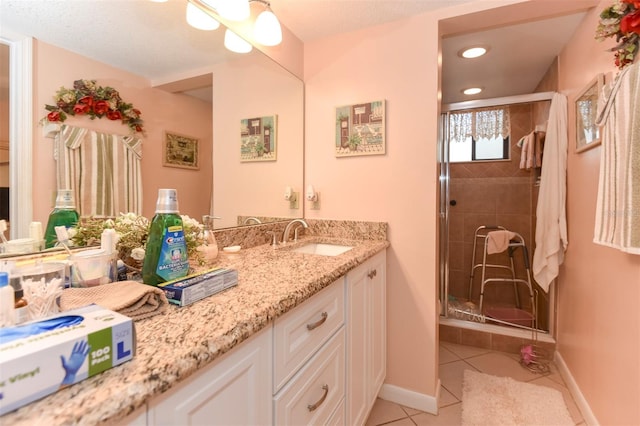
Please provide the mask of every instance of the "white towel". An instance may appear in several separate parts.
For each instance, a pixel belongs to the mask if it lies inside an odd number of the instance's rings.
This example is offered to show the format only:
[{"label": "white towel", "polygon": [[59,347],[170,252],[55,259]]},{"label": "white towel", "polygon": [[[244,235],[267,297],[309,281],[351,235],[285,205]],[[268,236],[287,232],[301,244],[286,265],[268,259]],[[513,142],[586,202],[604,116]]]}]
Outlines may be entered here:
[{"label": "white towel", "polygon": [[565,251],[568,243],[567,236],[566,211],[566,173],[567,151],[567,101],[566,96],[556,93],[553,97],[549,114],[549,120],[543,154],[544,158],[544,163],[541,170],[541,181],[536,214],[537,216],[535,242],[536,246],[533,259],[533,273],[536,281],[544,291],[548,291],[551,283],[558,274],[559,266],[563,263]]},{"label": "white towel", "polygon": [[602,139],[602,150],[594,234],[595,243],[615,248],[633,254],[640,254],[640,63],[635,63],[622,71],[616,79],[610,93],[606,98],[603,107],[598,115],[597,124],[603,126]]},{"label": "white towel", "polygon": [[515,233],[507,230],[500,230],[496,231],[492,231],[487,233],[487,238],[486,242],[487,246],[487,254],[501,253],[506,250],[509,246],[510,240],[515,237]]}]

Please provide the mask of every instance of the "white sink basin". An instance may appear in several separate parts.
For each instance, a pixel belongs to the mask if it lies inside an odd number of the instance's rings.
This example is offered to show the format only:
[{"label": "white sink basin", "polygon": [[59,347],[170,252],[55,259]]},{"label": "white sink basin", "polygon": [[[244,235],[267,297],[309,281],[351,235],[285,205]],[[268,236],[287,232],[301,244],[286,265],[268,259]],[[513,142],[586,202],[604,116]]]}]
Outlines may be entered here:
[{"label": "white sink basin", "polygon": [[346,246],[333,244],[321,243],[310,243],[291,250],[291,251],[301,253],[321,255],[328,256],[336,256],[341,254],[353,248],[352,246]]}]

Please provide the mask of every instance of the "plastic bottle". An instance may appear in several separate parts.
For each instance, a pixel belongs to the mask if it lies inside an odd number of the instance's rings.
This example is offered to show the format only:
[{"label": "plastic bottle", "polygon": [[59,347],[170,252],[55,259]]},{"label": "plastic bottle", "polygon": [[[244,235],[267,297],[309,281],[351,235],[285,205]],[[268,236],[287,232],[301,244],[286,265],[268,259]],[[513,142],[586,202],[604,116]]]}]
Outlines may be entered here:
[{"label": "plastic bottle", "polygon": [[14,325],[14,290],[9,284],[9,276],[7,272],[0,272],[0,327],[8,327]]},{"label": "plastic bottle", "polygon": [[56,201],[54,209],[50,213],[45,233],[45,248],[50,248],[56,245],[57,239],[55,228],[57,226],[64,226],[68,228],[75,226],[79,219],[78,213],[75,209],[75,202],[72,189],[59,189],[57,193]]},{"label": "plastic bottle", "polygon": [[203,254],[205,261],[211,262],[217,258],[219,249],[213,231],[213,223],[214,217],[208,215],[204,215],[202,223],[203,223],[203,227],[202,236],[205,243],[201,245],[196,249]]},{"label": "plastic bottle", "polygon": [[159,189],[155,215],[150,226],[142,272],[143,283],[156,286],[161,283],[172,280],[182,278],[188,274],[189,266],[187,249],[182,220],[178,210],[177,191],[173,189]]}]

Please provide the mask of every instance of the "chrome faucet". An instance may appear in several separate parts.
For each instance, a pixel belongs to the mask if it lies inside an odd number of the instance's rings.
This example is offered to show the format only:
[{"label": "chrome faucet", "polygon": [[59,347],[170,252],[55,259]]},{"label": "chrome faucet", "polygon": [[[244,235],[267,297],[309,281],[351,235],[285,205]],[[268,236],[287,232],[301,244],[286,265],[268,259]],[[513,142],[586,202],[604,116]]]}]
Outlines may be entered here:
[{"label": "chrome faucet", "polygon": [[258,218],[254,217],[249,217],[244,220],[243,224],[248,224],[253,221],[254,222],[257,224],[261,224],[262,223]]},{"label": "chrome faucet", "polygon": [[[289,238],[289,235],[292,228],[297,224],[298,224],[302,225],[305,229],[308,228],[308,225],[304,219],[294,219],[287,224],[284,230],[282,238],[282,243],[286,243]],[[296,241],[297,239],[297,228],[296,230]]]}]

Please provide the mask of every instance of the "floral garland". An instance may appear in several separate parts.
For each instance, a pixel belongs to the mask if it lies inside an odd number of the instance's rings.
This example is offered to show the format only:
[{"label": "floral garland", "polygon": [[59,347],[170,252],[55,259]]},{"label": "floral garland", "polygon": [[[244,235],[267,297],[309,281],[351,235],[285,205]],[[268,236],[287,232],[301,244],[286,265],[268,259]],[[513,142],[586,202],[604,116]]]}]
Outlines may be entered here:
[{"label": "floral garland", "polygon": [[62,87],[57,91],[54,97],[56,105],[45,105],[45,109],[49,112],[43,121],[54,122],[63,122],[67,119],[67,115],[87,115],[92,119],[105,117],[110,120],[120,120],[130,128],[132,132],[143,132],[143,121],[140,117],[141,112],[131,104],[123,101],[117,90],[110,87],[96,86],[96,80],[76,80],[73,84],[73,90]]},{"label": "floral garland", "polygon": [[603,41],[607,38],[611,37],[615,37],[617,45],[610,50],[615,52],[615,64],[619,69],[623,69],[634,61],[639,48],[640,34],[640,0],[615,0],[613,5],[603,10],[600,15],[600,20],[596,32],[595,38],[599,41]]}]

